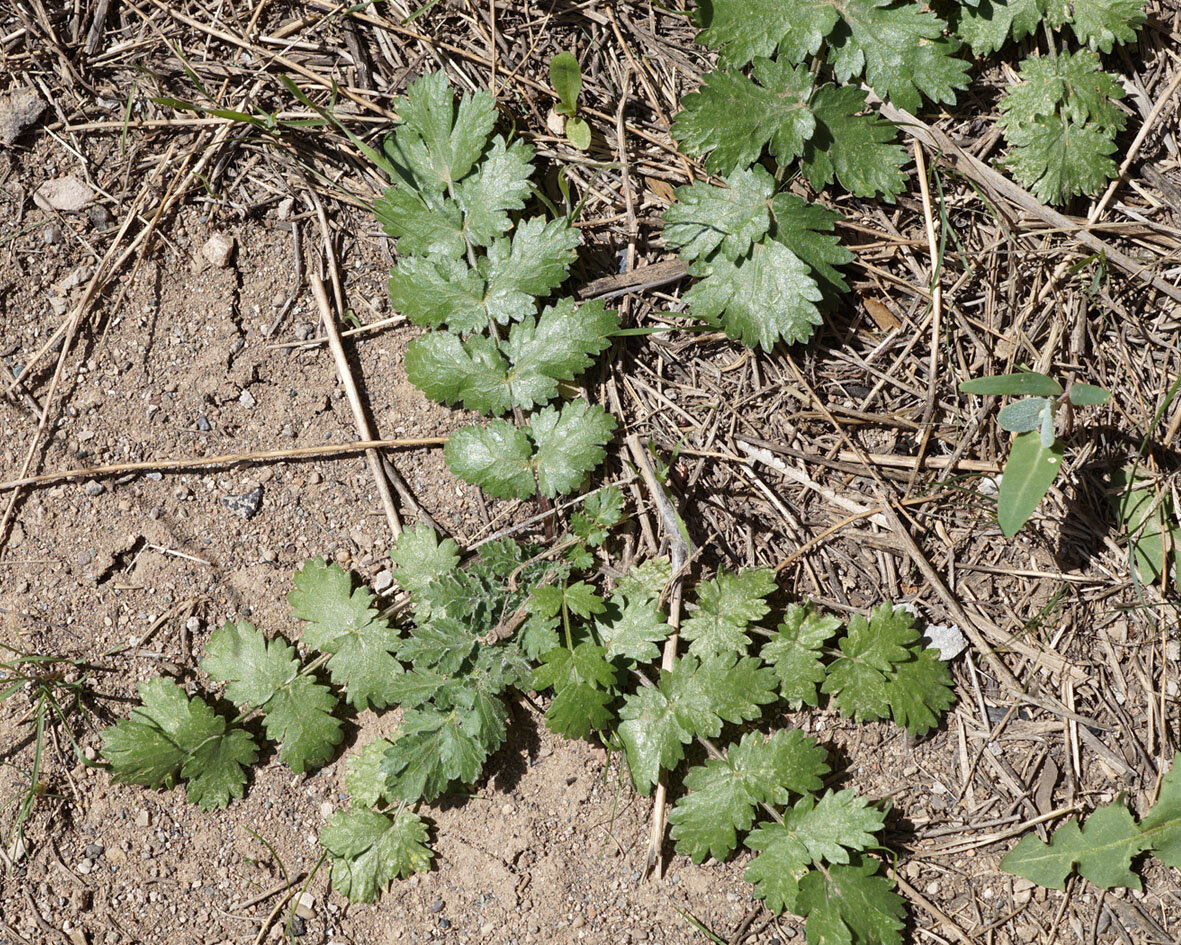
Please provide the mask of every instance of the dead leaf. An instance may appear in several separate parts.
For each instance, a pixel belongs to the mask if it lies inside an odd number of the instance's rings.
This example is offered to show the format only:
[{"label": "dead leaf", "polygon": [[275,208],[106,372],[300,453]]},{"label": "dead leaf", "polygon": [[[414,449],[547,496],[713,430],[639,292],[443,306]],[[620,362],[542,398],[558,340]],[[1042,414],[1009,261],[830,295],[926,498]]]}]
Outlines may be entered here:
[{"label": "dead leaf", "polygon": [[867,298],[862,300],[866,310],[877,326],[879,330],[886,332],[892,331],[901,327],[901,322],[886,305],[873,299]]},{"label": "dead leaf", "polygon": [[675,189],[668,182],[661,179],[648,176],[645,176],[645,181],[650,191],[663,203],[670,204],[675,201]]}]

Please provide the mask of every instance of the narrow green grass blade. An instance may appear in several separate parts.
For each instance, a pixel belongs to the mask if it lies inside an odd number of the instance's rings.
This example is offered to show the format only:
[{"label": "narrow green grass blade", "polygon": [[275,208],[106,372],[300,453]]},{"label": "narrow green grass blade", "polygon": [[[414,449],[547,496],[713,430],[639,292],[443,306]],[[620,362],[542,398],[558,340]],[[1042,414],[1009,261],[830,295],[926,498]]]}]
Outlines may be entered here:
[{"label": "narrow green grass blade", "polygon": [[998,498],[998,522],[1005,537],[1012,537],[1028,519],[1045,495],[1060,470],[1064,453],[1064,444],[1057,439],[1048,447],[1043,446],[1039,432],[1035,430],[1020,434],[1015,438],[1005,467]]}]

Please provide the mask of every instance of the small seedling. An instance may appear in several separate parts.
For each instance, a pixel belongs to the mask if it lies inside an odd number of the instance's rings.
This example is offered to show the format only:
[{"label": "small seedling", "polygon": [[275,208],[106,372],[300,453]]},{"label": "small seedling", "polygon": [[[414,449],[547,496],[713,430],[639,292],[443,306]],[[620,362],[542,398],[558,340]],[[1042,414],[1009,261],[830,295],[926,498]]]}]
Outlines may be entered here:
[{"label": "small seedling", "polygon": [[16,815],[5,839],[5,847],[14,848],[20,845],[25,827],[38,799],[46,795],[47,789],[44,775],[46,742],[49,727],[55,719],[61,724],[80,758],[82,754],[69,727],[69,716],[78,706],[84,689],[86,664],[83,660],[47,655],[26,653],[1,643],[0,648],[9,652],[9,657],[0,662],[0,704],[23,690],[27,692],[31,706],[22,717],[22,721],[29,721],[33,728],[33,756],[31,768],[20,772],[27,785],[14,800]]},{"label": "small seedling", "polygon": [[578,149],[584,151],[589,148],[591,141],[591,131],[587,122],[577,117],[577,105],[582,83],[580,66],[575,56],[571,52],[565,51],[556,55],[550,64],[550,79],[559,99],[553,110],[559,115],[565,117],[564,130],[567,139]]},{"label": "small seedling", "polygon": [[1027,395],[1003,408],[998,415],[998,423],[1003,429],[1016,434],[1003,473],[998,498],[998,522],[1004,535],[1011,538],[1025,523],[1046,494],[1061,468],[1065,445],[1055,434],[1056,415],[1063,405],[1070,411],[1073,407],[1104,404],[1111,398],[1108,391],[1091,384],[1075,383],[1066,392],[1055,379],[1033,372],[1015,374],[985,377],[962,382],[959,387],[962,393],[982,395]]}]

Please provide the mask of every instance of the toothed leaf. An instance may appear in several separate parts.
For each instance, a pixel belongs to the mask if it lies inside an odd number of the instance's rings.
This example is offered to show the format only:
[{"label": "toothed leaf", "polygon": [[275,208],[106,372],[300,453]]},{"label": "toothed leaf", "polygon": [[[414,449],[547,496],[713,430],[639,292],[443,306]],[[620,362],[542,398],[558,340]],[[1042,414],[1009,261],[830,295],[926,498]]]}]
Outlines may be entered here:
[{"label": "toothed leaf", "polygon": [[533,449],[526,432],[503,420],[493,420],[486,426],[467,426],[452,434],[444,450],[445,461],[457,477],[477,486],[494,498],[528,498],[537,491],[531,464]]},{"label": "toothed leaf", "polygon": [[737,832],[750,829],[757,805],[761,803],[780,805],[787,803],[790,793],[800,794],[816,792],[823,786],[819,777],[829,771],[824,750],[798,730],[780,731],[768,738],[750,731],[720,759],[711,759],[689,771],[684,783],[688,793],[681,797],[669,816],[677,851],[700,863],[708,854],[721,862],[737,845]]},{"label": "toothed leaf", "polygon": [[651,663],[659,657],[662,645],[672,631],[659,607],[652,599],[629,597],[617,593],[611,600],[605,614],[599,617],[596,623],[596,629],[610,657],[622,656],[640,663]]},{"label": "toothed leaf", "polygon": [[780,339],[792,344],[807,341],[821,318],[815,303],[821,300],[822,295],[807,265],[782,243],[771,240],[753,246],[749,254],[736,262],[720,257],[694,263],[688,273],[701,278],[684,296],[695,316],[717,324],[729,335],[752,347],[760,346],[769,352]]},{"label": "toothed leaf", "polygon": [[892,881],[878,874],[879,864],[870,858],[855,857],[848,865],[833,865],[825,871],[811,870],[801,879],[793,911],[807,915],[806,934],[809,945],[902,945],[906,913],[904,901],[894,890]]},{"label": "toothed leaf", "polygon": [[835,180],[845,189],[856,196],[881,198],[889,202],[905,189],[905,178],[900,170],[907,153],[896,143],[897,131],[893,125],[874,114],[860,114],[865,110],[866,93],[856,87],[824,85],[817,89],[811,102],[818,125],[801,158],[801,168],[814,189],[820,191]]},{"label": "toothed leaf", "polygon": [[585,478],[605,457],[605,447],[615,430],[615,419],[599,406],[577,400],[563,404],[560,410],[548,406],[534,414],[530,422],[530,433],[536,446],[536,454],[533,459],[537,478],[537,491],[548,498],[578,490]]},{"label": "toothed leaf", "polygon": [[751,245],[764,237],[771,226],[770,203],[775,181],[763,167],[757,165],[749,169],[740,169],[727,178],[724,188],[700,181],[676,189],[676,200],[664,213],[664,237],[667,244],[678,251],[682,258],[689,261],[708,256],[717,250],[727,258],[736,259],[750,251]]},{"label": "toothed leaf", "polygon": [[328,853],[333,887],[352,902],[375,902],[395,878],[404,878],[429,869],[434,855],[427,845],[427,827],[419,816],[403,809],[393,816],[368,810],[356,810],[349,812],[335,812],[320,832],[320,842]]},{"label": "toothed leaf", "polygon": [[776,590],[775,574],[771,569],[761,568],[735,574],[722,569],[715,579],[703,583],[698,587],[697,608],[681,625],[681,636],[690,642],[689,652],[701,658],[715,654],[744,651],[751,641],[745,630],[770,612],[765,598]]},{"label": "toothed leaf", "polygon": [[231,798],[242,798],[246,779],[245,768],[257,759],[256,745],[247,731],[229,724],[200,697],[189,698],[182,689],[170,680],[156,678],[138,684],[141,705],[132,710],[131,714],[103,732],[102,753],[115,780],[152,787],[174,784],[178,776],[187,779],[187,798],[204,810],[226,807]]},{"label": "toothed leaf", "polygon": [[847,82],[864,73],[866,82],[881,97],[910,112],[919,111],[924,96],[932,101],[955,104],[955,90],[967,88],[969,63],[954,56],[959,43],[943,37],[947,25],[933,13],[918,4],[901,2],[887,5],[880,0],[846,0],[841,8],[844,19],[840,40],[830,46],[829,56],[839,82]]},{"label": "toothed leaf", "polygon": [[804,704],[814,706],[818,704],[817,687],[826,677],[822,649],[842,625],[836,618],[823,616],[806,607],[793,604],[788,606],[774,636],[761,648],[760,657],[773,667],[780,684],[781,694],[794,709]]},{"label": "toothed leaf", "polygon": [[752,72],[754,81],[738,72],[707,72],[699,90],[683,97],[681,110],[673,124],[673,134],[687,153],[706,156],[706,166],[715,173],[726,174],[749,167],[757,160],[765,145],[781,165],[786,165],[803,153],[804,143],[812,137],[816,123],[809,102],[813,87],[813,77],[806,68],[762,58],[756,60]]},{"label": "toothed leaf", "polygon": [[404,669],[391,654],[399,646],[399,634],[373,607],[375,600],[371,592],[362,586],[354,589],[351,576],[337,565],[315,557],[293,576],[296,588],[288,597],[296,617],[307,622],[303,634],[304,644],[331,655],[327,665],[334,682],[345,689],[350,703],[358,709],[383,708],[396,700],[390,684]]}]

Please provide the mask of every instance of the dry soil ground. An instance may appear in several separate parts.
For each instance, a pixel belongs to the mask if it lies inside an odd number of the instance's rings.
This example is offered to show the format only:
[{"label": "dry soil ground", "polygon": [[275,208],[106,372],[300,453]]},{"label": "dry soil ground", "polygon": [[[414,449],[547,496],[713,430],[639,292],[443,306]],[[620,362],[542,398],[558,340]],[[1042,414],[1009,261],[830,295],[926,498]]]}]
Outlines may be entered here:
[{"label": "dry soil ground", "polygon": [[[0,92],[35,96],[45,112],[9,97],[0,131],[0,481],[34,472],[155,460],[160,469],[57,480],[0,492],[0,611],[1,656],[51,655],[46,681],[65,700],[81,680],[82,700],[39,730],[34,686],[9,693],[0,705],[0,794],[7,851],[0,884],[0,943],[247,943],[284,937],[307,943],[705,942],[802,943],[801,925],[751,901],[741,859],[697,867],[670,852],[661,881],[641,879],[650,807],[599,745],[555,740],[527,700],[514,705],[514,735],[475,794],[433,806],[436,868],[392,888],[376,907],[351,905],[329,890],[315,835],[345,797],[341,761],[299,778],[271,758],[227,811],[200,814],[176,791],[151,791],[115,783],[93,760],[101,728],[128,713],[137,681],[163,673],[189,683],[210,630],[231,617],[290,634],[290,574],[311,555],[330,555],[372,583],[387,566],[390,530],[365,459],[356,452],[190,468],[178,464],[207,457],[353,442],[358,434],[305,275],[323,262],[322,205],[346,304],[367,330],[346,337],[352,371],[379,437],[441,437],[465,421],[409,385],[401,361],[414,333],[383,301],[392,251],[365,206],[380,183],[339,133],[286,127],[280,134],[151,102],[154,96],[203,101],[307,118],[274,76],[291,74],[322,104],[333,80],[346,88],[337,105],[360,134],[379,130],[409,79],[443,67],[458,88],[496,87],[500,104],[549,164],[544,186],[557,198],[557,166],[587,200],[579,283],[664,258],[657,217],[691,167],[672,150],[666,120],[709,62],[683,17],[646,3],[440,3],[407,25],[398,2],[342,9],[322,3],[9,0],[0,6]],[[908,889],[910,942],[1172,942],[1181,936],[1176,872],[1146,861],[1143,890],[1044,892],[998,870],[999,859],[1032,821],[1076,805],[1085,810],[1123,793],[1142,812],[1177,742],[1176,618],[1167,592],[1135,585],[1102,479],[1150,439],[1146,462],[1169,493],[1178,407],[1153,420],[1178,372],[1176,303],[1131,275],[1104,272],[1066,235],[1011,203],[987,208],[971,185],[939,163],[955,247],[944,262],[946,325],[935,360],[929,351],[931,267],[917,185],[892,208],[843,199],[855,291],[810,348],[755,355],[718,336],[654,336],[629,343],[616,366],[628,428],[681,455],[676,470],[688,525],[707,550],[699,568],[779,563],[809,540],[815,549],[783,569],[784,586],[844,615],[889,600],[916,600],[925,619],[948,622],[957,601],[1020,678],[1096,723],[1092,728],[1036,708],[1007,715],[1012,695],[976,650],[955,664],[960,703],[937,733],[916,743],[891,725],[856,726],[826,712],[789,719],[820,737],[841,764],[840,785],[894,802],[888,840]],[[986,408],[956,395],[954,381],[1021,362],[1110,387],[1117,405],[1087,415],[1060,485],[1016,540],[1002,541],[978,482],[1005,449]],[[1176,285],[1178,155],[1174,106],[1161,111],[1104,234],[1145,254],[1158,275]],[[389,453],[420,505],[463,546],[536,514],[536,506],[491,504],[449,474],[437,447]],[[582,58],[597,167],[546,130],[546,62],[561,47]],[[1164,3],[1128,65],[1133,107],[1147,113],[1175,69],[1176,11]],[[680,288],[675,282],[622,300],[638,325],[678,319]],[[917,501],[905,523],[847,517],[888,488]],[[924,116],[984,156],[994,148],[971,118]],[[41,188],[68,176],[86,185],[75,209],[54,209]],[[1003,77],[983,69],[971,100],[987,116]],[[289,923],[285,892],[311,873],[308,899]],[[233,241],[228,259],[204,250],[213,238]],[[367,716],[349,743],[378,729]]]}]

